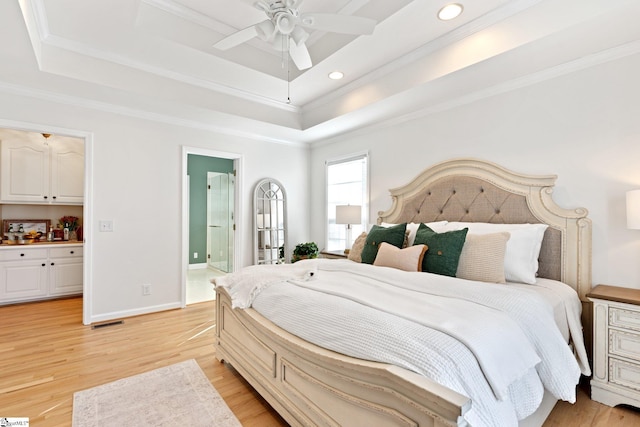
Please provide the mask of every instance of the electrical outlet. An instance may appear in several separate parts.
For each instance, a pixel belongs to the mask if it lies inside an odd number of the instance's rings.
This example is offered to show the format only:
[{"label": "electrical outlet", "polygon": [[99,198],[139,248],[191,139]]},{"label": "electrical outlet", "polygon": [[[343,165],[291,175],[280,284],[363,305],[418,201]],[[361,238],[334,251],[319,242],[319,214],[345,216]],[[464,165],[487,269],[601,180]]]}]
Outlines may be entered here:
[{"label": "electrical outlet", "polygon": [[198,252],[194,252],[193,254],[193,258],[196,259],[198,258]]},{"label": "electrical outlet", "polygon": [[142,293],[144,296],[151,295],[151,284],[143,284],[142,287]]}]

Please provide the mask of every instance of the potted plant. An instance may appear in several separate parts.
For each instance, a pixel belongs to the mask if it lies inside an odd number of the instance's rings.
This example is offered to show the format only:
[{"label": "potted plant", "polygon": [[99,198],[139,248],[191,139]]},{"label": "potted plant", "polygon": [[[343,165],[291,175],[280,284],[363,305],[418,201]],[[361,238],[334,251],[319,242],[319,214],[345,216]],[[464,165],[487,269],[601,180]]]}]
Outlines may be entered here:
[{"label": "potted plant", "polygon": [[308,242],[306,243],[302,243],[297,245],[293,251],[293,255],[292,262],[294,263],[299,260],[306,259],[317,258],[318,252],[318,248],[315,242]]}]

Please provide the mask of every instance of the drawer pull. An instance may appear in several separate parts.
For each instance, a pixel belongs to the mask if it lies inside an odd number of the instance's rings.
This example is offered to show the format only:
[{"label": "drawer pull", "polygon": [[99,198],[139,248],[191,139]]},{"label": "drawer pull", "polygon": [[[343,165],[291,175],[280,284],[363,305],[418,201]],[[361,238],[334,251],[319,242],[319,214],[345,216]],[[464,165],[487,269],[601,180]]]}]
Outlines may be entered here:
[{"label": "drawer pull", "polygon": [[23,257],[26,255],[23,253],[21,253],[20,256]]},{"label": "drawer pull", "polygon": [[74,253],[73,249],[71,252],[70,250],[70,254],[74,254]]},{"label": "drawer pull", "polygon": [[44,267],[47,265],[44,263],[42,263],[42,266]]},{"label": "drawer pull", "polygon": [[56,264],[52,262],[50,265],[53,266]]}]

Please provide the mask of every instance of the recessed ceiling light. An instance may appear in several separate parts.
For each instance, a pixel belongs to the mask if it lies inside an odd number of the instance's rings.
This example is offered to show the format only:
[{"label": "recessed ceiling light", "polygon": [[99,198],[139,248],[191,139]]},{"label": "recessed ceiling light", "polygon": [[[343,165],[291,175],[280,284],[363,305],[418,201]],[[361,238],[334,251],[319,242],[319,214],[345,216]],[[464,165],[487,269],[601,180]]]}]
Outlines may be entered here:
[{"label": "recessed ceiling light", "polygon": [[453,19],[457,17],[461,14],[463,10],[463,6],[457,3],[453,3],[444,6],[439,10],[437,15],[439,19],[445,21]]},{"label": "recessed ceiling light", "polygon": [[328,77],[331,79],[336,80],[342,79],[344,76],[345,75],[341,72],[339,71],[334,71],[330,73],[329,73]]}]

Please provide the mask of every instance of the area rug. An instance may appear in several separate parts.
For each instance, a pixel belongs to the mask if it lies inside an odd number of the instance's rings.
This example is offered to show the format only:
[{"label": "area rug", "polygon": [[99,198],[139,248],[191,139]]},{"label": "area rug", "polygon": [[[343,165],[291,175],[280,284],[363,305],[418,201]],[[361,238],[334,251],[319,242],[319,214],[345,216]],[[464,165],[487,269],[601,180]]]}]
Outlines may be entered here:
[{"label": "area rug", "polygon": [[209,381],[195,360],[190,360],[161,368],[82,391],[74,393],[73,408],[73,427],[150,426],[166,426],[239,427],[241,424]]}]

